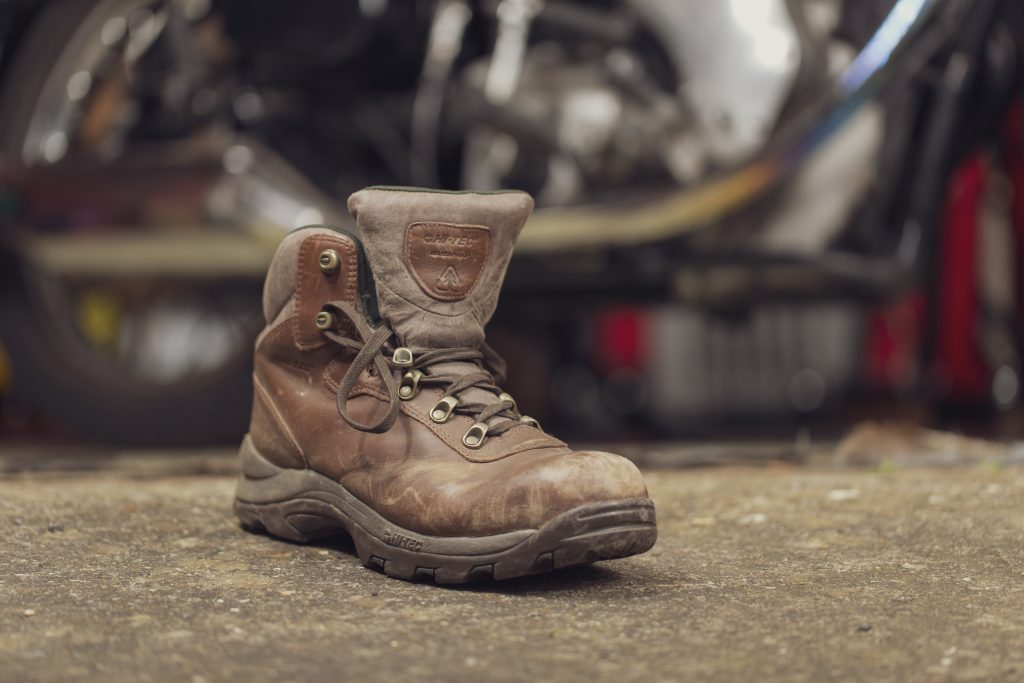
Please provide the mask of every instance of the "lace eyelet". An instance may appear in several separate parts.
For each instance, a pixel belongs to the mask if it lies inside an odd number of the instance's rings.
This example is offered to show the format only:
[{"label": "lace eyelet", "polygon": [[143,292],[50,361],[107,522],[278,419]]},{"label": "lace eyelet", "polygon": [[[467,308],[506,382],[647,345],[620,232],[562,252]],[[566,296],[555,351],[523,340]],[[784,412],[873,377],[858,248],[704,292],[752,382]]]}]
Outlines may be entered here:
[{"label": "lace eyelet", "polygon": [[327,249],[320,254],[318,258],[318,263],[321,270],[324,274],[332,274],[339,270],[340,266],[340,258],[338,253],[333,249]]},{"label": "lace eyelet", "polygon": [[522,415],[519,420],[519,421],[532,427],[539,430],[541,429],[539,422],[535,419],[527,415]]},{"label": "lace eyelet", "polygon": [[404,373],[398,390],[398,395],[401,400],[410,400],[415,397],[418,391],[418,386],[423,374],[420,370],[413,369]]},{"label": "lace eyelet", "polygon": [[489,429],[488,425],[482,422],[478,422],[473,424],[463,437],[462,441],[465,446],[472,449],[480,448],[483,444]]},{"label": "lace eyelet", "polygon": [[394,365],[401,367],[408,367],[412,365],[414,361],[413,354],[411,350],[405,347],[398,347],[393,354],[392,361]]},{"label": "lace eyelet", "polygon": [[516,400],[507,392],[503,392],[498,396],[499,400],[511,402],[513,411],[517,411],[518,409]]},{"label": "lace eyelet", "polygon": [[452,396],[442,398],[431,410],[429,414],[432,421],[438,424],[443,424],[448,421],[459,403],[458,399]]},{"label": "lace eyelet", "polygon": [[335,326],[336,320],[335,316],[333,313],[326,311],[320,311],[315,318],[315,325],[319,330],[324,331],[331,329]]}]

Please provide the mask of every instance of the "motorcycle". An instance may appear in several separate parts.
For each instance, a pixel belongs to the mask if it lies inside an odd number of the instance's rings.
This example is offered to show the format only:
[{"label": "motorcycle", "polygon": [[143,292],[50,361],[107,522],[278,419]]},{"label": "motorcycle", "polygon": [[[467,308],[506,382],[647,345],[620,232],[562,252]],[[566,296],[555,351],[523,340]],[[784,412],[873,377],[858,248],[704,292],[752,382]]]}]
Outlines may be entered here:
[{"label": "motorcycle", "polygon": [[[245,427],[251,343],[259,326],[259,284],[275,245],[286,230],[314,223],[351,224],[340,208],[349,192],[369,184],[485,189],[514,186],[536,195],[539,207],[520,239],[503,310],[553,329],[563,323],[552,311],[612,300],[675,301],[719,309],[744,308],[762,300],[832,298],[879,301],[921,283],[933,290],[939,278],[940,212],[950,173],[967,151],[989,143],[1011,100],[1021,92],[1022,8],[1012,0],[732,0],[708,4],[699,0],[471,0],[256,3],[237,0],[6,0],[0,3],[0,257],[0,334],[24,394],[74,432],[105,441],[162,446],[232,440]],[[1014,344],[1008,366],[1020,368]],[[929,320],[940,319],[935,296]]]}]

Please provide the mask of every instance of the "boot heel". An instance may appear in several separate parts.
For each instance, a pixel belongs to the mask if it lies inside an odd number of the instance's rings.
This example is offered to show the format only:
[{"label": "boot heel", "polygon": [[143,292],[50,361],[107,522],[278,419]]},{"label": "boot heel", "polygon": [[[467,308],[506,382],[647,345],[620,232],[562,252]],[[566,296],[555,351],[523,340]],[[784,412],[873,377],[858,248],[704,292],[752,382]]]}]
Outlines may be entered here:
[{"label": "boot heel", "polygon": [[246,434],[239,448],[239,454],[243,479],[252,481],[270,479],[281,473],[286,472],[286,468],[282,468],[274,464],[260,453],[253,444],[250,436]]},{"label": "boot heel", "polygon": [[234,511],[243,529],[255,533],[264,533],[295,542],[304,543],[345,532],[344,526],[326,512],[319,501],[304,497],[303,493],[309,490],[309,471],[278,467],[260,454],[255,448],[247,434],[240,446],[242,472],[237,485]]}]

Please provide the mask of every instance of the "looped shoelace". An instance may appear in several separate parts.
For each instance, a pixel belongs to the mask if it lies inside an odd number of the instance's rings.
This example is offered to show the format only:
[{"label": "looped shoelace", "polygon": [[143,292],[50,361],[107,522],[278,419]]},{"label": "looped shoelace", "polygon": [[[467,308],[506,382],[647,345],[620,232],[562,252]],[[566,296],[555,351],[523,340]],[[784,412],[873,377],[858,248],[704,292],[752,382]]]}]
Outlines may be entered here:
[{"label": "looped shoelace", "polygon": [[[434,349],[422,347],[407,347],[412,353],[412,364],[399,365],[394,362],[393,355],[396,347],[390,343],[394,333],[386,327],[372,328],[351,304],[341,301],[331,301],[322,310],[334,313],[338,320],[342,316],[351,323],[359,339],[344,336],[332,329],[323,330],[324,336],[339,345],[357,352],[340,384],[337,397],[338,412],[347,424],[360,431],[376,433],[387,432],[395,423],[399,410],[399,383],[401,374],[411,370],[419,370],[424,373],[418,382],[420,386],[444,387],[443,397],[458,397],[459,393],[471,388],[478,388],[497,395],[492,403],[459,402],[453,412],[473,416],[477,422],[487,423],[494,417],[503,417],[507,419],[488,426],[487,437],[495,436],[522,425],[514,401],[497,398],[502,391],[496,383],[504,378],[504,361],[485,344],[480,348],[463,347],[444,349]],[[361,373],[371,367],[381,379],[388,397],[388,411],[380,420],[371,424],[361,423],[350,416],[347,409],[347,401]],[[451,373],[427,374],[426,368],[448,362],[467,362],[476,366],[479,370],[459,374]]]}]

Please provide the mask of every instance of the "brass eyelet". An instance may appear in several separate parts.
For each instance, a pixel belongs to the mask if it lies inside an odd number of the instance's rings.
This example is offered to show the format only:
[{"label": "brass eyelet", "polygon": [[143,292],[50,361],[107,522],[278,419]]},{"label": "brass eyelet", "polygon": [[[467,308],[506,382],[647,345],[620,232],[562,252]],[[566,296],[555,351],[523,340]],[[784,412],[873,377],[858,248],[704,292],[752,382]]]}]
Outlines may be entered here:
[{"label": "brass eyelet", "polygon": [[452,396],[448,396],[443,398],[431,409],[429,414],[432,421],[439,424],[444,424],[449,420],[459,403],[458,399]]},{"label": "brass eyelet", "polygon": [[519,420],[519,421],[539,430],[541,429],[539,422],[535,419],[527,415],[522,415]]},{"label": "brass eyelet", "polygon": [[320,330],[323,331],[329,330],[335,326],[336,319],[333,313],[326,311],[321,311],[316,315],[315,322],[316,327]]},{"label": "brass eyelet", "polygon": [[418,386],[423,374],[420,370],[413,369],[404,373],[398,390],[398,395],[401,400],[410,400],[415,397],[418,391]]},{"label": "brass eyelet", "polygon": [[331,274],[339,270],[340,266],[340,258],[338,253],[333,249],[327,249],[320,254],[318,258],[318,263],[320,268],[324,274]]},{"label": "brass eyelet", "polygon": [[467,447],[473,449],[480,448],[483,444],[489,428],[487,424],[482,422],[478,422],[473,424],[463,437],[463,444]]},{"label": "brass eyelet", "polygon": [[518,409],[516,400],[507,392],[503,392],[498,396],[499,400],[511,402],[513,411],[517,411]]},{"label": "brass eyelet", "polygon": [[392,361],[394,365],[401,367],[408,367],[412,365],[414,361],[413,354],[411,350],[405,347],[398,347],[393,354]]}]

